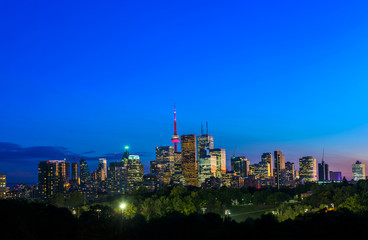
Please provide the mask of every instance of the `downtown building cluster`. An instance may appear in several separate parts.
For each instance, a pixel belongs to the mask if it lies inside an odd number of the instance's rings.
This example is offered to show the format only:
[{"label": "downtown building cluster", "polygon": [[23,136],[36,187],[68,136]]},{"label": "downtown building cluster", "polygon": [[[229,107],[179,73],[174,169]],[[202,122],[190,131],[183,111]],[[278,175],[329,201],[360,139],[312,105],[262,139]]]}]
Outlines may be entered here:
[{"label": "downtown building cluster", "polygon": [[[238,187],[279,187],[284,186],[291,187],[308,182],[326,183],[343,181],[341,172],[329,171],[329,165],[325,163],[324,158],[317,165],[317,160],[311,156],[304,156],[299,159],[299,169],[297,170],[293,162],[285,161],[285,156],[282,151],[278,151],[263,153],[260,157],[260,162],[251,164],[246,156],[235,156],[230,157],[231,171],[226,168],[227,158],[225,148],[215,148],[214,137],[208,133],[208,123],[206,123],[206,130],[201,129],[201,135],[189,134],[177,135],[176,111],[174,108],[174,134],[171,139],[173,146],[160,146],[155,148],[155,160],[150,161],[150,172],[145,174],[139,155],[131,155],[127,146],[122,158],[108,163],[106,158],[99,158],[97,168],[91,172],[86,160],[81,159],[77,162],[69,162],[65,160],[56,160],[40,161],[38,165],[38,186],[27,186],[21,183],[9,189],[6,185],[6,175],[0,175],[0,198],[37,198],[45,201],[57,194],[67,195],[74,191],[78,191],[84,195],[87,200],[93,200],[104,194],[121,194],[128,193],[142,187],[146,188],[152,191],[169,186],[190,186],[203,188]],[[353,181],[365,179],[365,165],[358,161],[352,165]],[[182,148],[179,152],[179,143]]]}]

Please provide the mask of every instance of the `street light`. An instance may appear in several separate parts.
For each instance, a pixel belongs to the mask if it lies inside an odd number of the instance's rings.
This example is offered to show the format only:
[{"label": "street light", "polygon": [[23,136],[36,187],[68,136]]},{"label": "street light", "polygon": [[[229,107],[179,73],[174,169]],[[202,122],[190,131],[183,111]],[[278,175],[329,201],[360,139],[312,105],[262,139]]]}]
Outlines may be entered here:
[{"label": "street light", "polygon": [[122,213],[122,217],[124,217],[124,209],[126,208],[126,204],[125,203],[121,203],[120,206]]},{"label": "street light", "polygon": [[99,221],[99,217],[100,215],[101,209],[96,209],[95,211],[97,212],[98,219]]}]

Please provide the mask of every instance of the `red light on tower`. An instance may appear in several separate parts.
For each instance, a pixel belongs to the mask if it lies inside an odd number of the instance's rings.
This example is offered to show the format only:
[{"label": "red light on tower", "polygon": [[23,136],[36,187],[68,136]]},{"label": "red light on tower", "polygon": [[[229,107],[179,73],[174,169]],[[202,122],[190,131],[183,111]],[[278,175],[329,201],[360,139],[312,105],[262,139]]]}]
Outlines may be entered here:
[{"label": "red light on tower", "polygon": [[173,134],[171,141],[172,139],[172,143],[174,143],[174,152],[178,152],[178,143],[180,142],[180,138],[177,134],[177,130],[176,115],[176,106],[174,103],[174,136]]}]

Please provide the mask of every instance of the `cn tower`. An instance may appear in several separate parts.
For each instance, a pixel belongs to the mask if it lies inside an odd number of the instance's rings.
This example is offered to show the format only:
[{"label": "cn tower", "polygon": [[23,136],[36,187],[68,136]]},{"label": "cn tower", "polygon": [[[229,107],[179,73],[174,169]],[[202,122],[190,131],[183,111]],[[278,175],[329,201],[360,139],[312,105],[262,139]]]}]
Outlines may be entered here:
[{"label": "cn tower", "polygon": [[172,139],[172,143],[174,143],[174,152],[178,152],[178,143],[180,142],[180,138],[177,134],[177,130],[176,117],[176,106],[174,103],[174,136],[173,134],[171,141]]}]

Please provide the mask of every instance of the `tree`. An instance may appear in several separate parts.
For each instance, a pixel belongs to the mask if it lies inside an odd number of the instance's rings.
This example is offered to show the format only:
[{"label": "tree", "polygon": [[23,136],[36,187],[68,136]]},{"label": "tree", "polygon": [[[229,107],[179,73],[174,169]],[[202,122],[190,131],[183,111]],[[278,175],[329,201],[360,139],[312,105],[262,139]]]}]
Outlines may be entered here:
[{"label": "tree", "polygon": [[79,192],[78,191],[74,191],[66,200],[66,201],[65,205],[70,208],[75,208],[81,206],[85,203],[85,199],[83,195]]},{"label": "tree", "polygon": [[58,193],[54,195],[53,195],[51,199],[50,200],[50,204],[51,204],[57,207],[64,207],[65,205],[65,198],[63,194],[59,193]]}]

